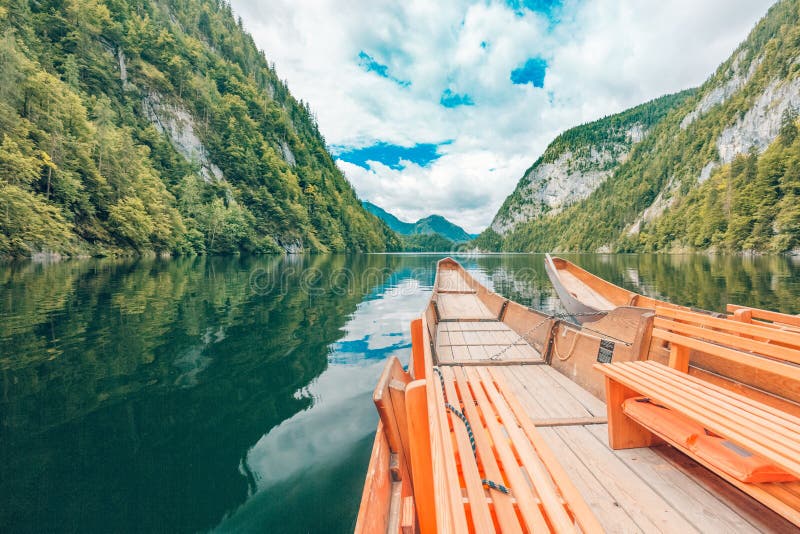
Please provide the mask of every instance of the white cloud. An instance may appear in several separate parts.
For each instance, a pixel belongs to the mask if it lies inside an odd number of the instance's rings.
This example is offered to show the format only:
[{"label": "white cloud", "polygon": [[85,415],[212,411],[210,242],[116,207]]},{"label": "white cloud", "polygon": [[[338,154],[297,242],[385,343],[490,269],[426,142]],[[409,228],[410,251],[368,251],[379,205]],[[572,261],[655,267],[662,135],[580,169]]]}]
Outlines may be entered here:
[{"label": "white cloud", "polygon": [[[339,164],[362,197],[409,221],[436,212],[474,232],[484,229],[525,170],[560,131],[665,94],[702,83],[733,50],[774,1],[768,0],[674,0],[659,3],[639,0],[565,0],[561,23],[552,26],[544,15],[528,13],[520,18],[501,2],[468,3],[457,0],[392,2],[352,1],[231,0],[232,6],[297,98],[310,101],[329,145],[367,147],[379,141],[406,146],[454,140],[439,149],[443,156],[424,168],[410,162],[401,172],[376,162],[368,170],[345,162]],[[536,55],[549,61],[543,89],[511,84],[509,77],[512,70]],[[393,78],[412,82],[408,88],[359,67],[358,53],[363,51],[388,68]],[[445,89],[470,96],[475,105],[446,109],[438,102]]]}]

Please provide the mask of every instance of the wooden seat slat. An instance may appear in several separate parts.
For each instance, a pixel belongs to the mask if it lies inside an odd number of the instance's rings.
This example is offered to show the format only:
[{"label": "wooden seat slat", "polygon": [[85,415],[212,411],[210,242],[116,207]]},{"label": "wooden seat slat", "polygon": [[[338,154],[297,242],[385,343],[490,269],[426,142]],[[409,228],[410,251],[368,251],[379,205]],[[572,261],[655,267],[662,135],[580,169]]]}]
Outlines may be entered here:
[{"label": "wooden seat slat", "polygon": [[558,486],[562,496],[584,534],[592,534],[605,532],[603,528],[552,450],[527,416],[527,412],[509,387],[499,370],[490,367],[488,371],[515,416],[527,438],[535,449],[538,456],[546,466],[551,476]]},{"label": "wooden seat slat", "polygon": [[[778,454],[783,454],[788,456],[800,454],[800,444],[797,440],[800,436],[796,434],[790,437],[791,445],[775,441],[772,431],[764,428],[757,420],[749,423],[745,428],[743,421],[731,410],[726,410],[720,406],[715,406],[701,399],[676,389],[670,381],[661,381],[652,378],[643,372],[644,364],[631,365],[632,361],[617,365],[615,371],[620,373],[633,385],[632,389],[639,391],[646,388],[648,393],[642,392],[644,396],[650,397],[653,401],[679,411],[690,417],[713,432],[731,437],[733,442],[740,440],[732,438],[731,432],[739,432],[743,429],[747,431],[746,439],[757,447],[762,447],[762,443],[751,438],[751,434],[759,434],[765,443],[772,444]],[[674,380],[683,380],[683,373],[678,373]],[[705,423],[710,421],[717,429]],[[662,389],[667,389],[670,393],[665,393]],[[741,443],[745,448],[750,446]]]},{"label": "wooden seat slat", "polygon": [[[474,461],[474,457],[465,425],[460,421],[452,421],[453,432],[455,433],[462,474],[467,494],[469,500],[472,523],[475,528],[476,532],[491,532],[494,528],[490,510],[485,497],[485,491],[483,487],[477,463]],[[454,385],[454,380],[450,369],[442,369],[447,397],[453,403],[458,397]],[[479,439],[483,442],[484,436],[476,435],[476,446]],[[513,508],[509,502],[507,506],[513,514]],[[452,418],[454,414],[447,414]]]},{"label": "wooden seat slat", "polygon": [[722,357],[731,361],[787,377],[792,380],[800,381],[800,367],[752,354],[745,353],[738,350],[687,337],[658,328],[653,328],[652,336],[681,346]]},{"label": "wooden seat slat", "polygon": [[743,402],[740,397],[733,395],[721,395],[685,380],[681,377],[677,382],[669,372],[658,368],[657,364],[636,366],[637,371],[652,376],[654,380],[662,380],[675,390],[676,395],[683,395],[694,400],[699,403],[704,403],[722,413],[730,412],[735,416],[752,422],[753,424],[768,427],[769,431],[779,433],[790,439],[800,438],[800,425],[787,419],[774,417],[770,412],[751,402]]},{"label": "wooden seat slat", "polygon": [[657,316],[687,321],[699,325],[707,326],[739,334],[745,334],[778,341],[796,347],[800,347],[800,333],[792,330],[780,330],[769,324],[748,323],[737,321],[733,321],[729,318],[720,318],[709,315],[668,308],[659,308],[656,312]]},{"label": "wooden seat slat", "polygon": [[[496,410],[522,463],[545,510],[551,527],[557,532],[574,532],[575,528],[573,522],[565,510],[556,486],[542,463],[535,450],[520,428],[516,418],[506,404],[502,396],[498,391],[491,376],[484,367],[468,371],[468,376],[472,372],[473,380],[479,380],[478,384],[482,385],[489,398]],[[526,512],[525,508],[521,508],[522,514]]]},{"label": "wooden seat slat", "polygon": [[[747,402],[743,402],[740,395],[736,394],[729,390],[690,375],[682,373],[683,381],[679,384],[683,387],[691,387],[700,394],[707,395],[711,393],[719,400],[719,404],[724,407],[735,406],[751,414],[756,417],[756,421],[767,420],[778,426],[800,432],[800,418],[766,404]],[[671,370],[667,367],[652,361],[648,361],[641,367],[650,372],[665,376],[671,376]]]},{"label": "wooden seat slat", "polygon": [[[450,428],[444,401],[443,393],[440,387],[436,387],[436,377],[431,377],[431,384],[435,387],[427,387],[428,395],[432,402],[429,406],[430,413],[435,413],[435,419],[432,428],[434,480],[437,499],[436,507],[438,532],[468,532],[467,521],[463,504],[463,498],[460,486],[457,466],[455,462],[455,454],[450,436]],[[426,366],[430,364],[430,351],[426,349]]]},{"label": "wooden seat slat", "polygon": [[[654,327],[679,333],[684,335],[716,342],[724,345],[793,363],[800,363],[800,351],[789,347],[764,342],[690,324],[666,319],[657,316],[654,320]],[[788,343],[798,343],[799,339],[793,339]],[[769,332],[757,334],[768,336]],[[790,336],[797,338],[799,336]]]},{"label": "wooden seat slat", "polygon": [[730,421],[732,425],[740,426],[749,420],[748,430],[760,435],[765,442],[771,442],[775,440],[775,433],[779,434],[788,440],[789,448],[794,450],[796,454],[800,454],[800,442],[797,441],[800,435],[796,430],[792,430],[754,416],[745,410],[732,407],[707,396],[702,395],[702,392],[681,388],[679,383],[683,381],[680,375],[676,379],[671,377],[663,378],[658,375],[651,374],[651,366],[639,365],[637,366],[626,366],[627,370],[641,378],[648,376],[655,380],[651,387],[656,388],[660,387],[667,390],[681,402],[693,406],[697,409],[709,412],[711,416],[716,417]]},{"label": "wooden seat slat", "polygon": [[626,362],[612,365],[602,365],[602,372],[617,382],[636,391],[658,403],[672,409],[676,409],[713,432],[722,435],[754,453],[761,455],[793,474],[800,477],[800,463],[795,458],[800,457],[799,452],[774,441],[758,441],[751,437],[752,428],[744,428],[722,414],[716,414],[702,407],[694,406],[689,402],[683,399],[665,395],[660,390],[661,384],[648,383],[646,378],[642,379],[635,371],[636,362]]},{"label": "wooden seat slat", "polygon": [[726,308],[728,312],[734,313],[740,310],[746,310],[751,312],[753,317],[765,320],[770,321],[777,326],[781,324],[793,327],[800,327],[800,316],[781,313],[772,311],[729,304]]},{"label": "wooden seat slat", "polygon": [[[470,380],[471,369],[466,371],[462,368],[453,369],[466,404],[472,404],[469,400],[474,399],[474,404],[481,408],[483,418],[474,419],[479,415],[472,409],[473,417],[467,416],[476,426],[482,420],[486,430],[491,438],[497,458],[509,482],[505,483],[499,470],[494,472],[486,470],[487,478],[510,487],[529,531],[538,532],[548,527],[535,501],[530,487],[522,474],[495,415],[489,402],[479,384]],[[511,508],[510,513],[501,515],[500,510],[496,510],[502,531],[521,531],[515,510]],[[479,458],[485,463],[489,457],[495,458],[492,450],[479,449]],[[492,490],[491,497],[499,503],[511,497]],[[479,430],[484,431],[483,427]]]}]

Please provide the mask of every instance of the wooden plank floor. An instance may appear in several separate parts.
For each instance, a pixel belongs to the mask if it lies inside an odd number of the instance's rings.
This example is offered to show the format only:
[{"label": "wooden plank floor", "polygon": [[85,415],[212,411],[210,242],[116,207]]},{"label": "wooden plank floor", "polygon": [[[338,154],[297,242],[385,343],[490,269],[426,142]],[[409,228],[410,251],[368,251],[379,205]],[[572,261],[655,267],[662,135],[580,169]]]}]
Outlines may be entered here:
[{"label": "wooden plank floor", "polygon": [[476,294],[466,293],[439,293],[436,301],[439,314],[441,321],[452,321],[497,320],[497,316],[491,313],[489,309],[483,304]]},{"label": "wooden plank floor", "polygon": [[459,271],[453,270],[439,270],[436,291],[440,293],[476,293],[476,291],[468,284]]},{"label": "wooden plank floor", "polygon": [[461,322],[439,323],[436,338],[436,356],[439,364],[477,364],[481,362],[508,362],[543,363],[542,356],[520,336],[503,322],[473,321],[471,322]]},{"label": "wooden plank floor", "polygon": [[[608,448],[605,404],[547,365],[490,367],[489,371],[516,397],[534,422],[545,422],[538,429],[604,527],[609,532],[797,532],[796,528],[781,517],[741,492],[695,462],[668,446],[614,451]],[[572,420],[582,424],[567,424]]]}]

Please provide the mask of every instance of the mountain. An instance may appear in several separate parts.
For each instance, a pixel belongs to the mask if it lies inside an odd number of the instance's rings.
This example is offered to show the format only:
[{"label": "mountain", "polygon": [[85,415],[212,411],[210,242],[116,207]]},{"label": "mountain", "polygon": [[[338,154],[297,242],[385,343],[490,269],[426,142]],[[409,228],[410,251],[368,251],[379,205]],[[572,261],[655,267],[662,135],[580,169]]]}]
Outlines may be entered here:
[{"label": "mountain", "polygon": [[389,228],[395,232],[402,235],[409,235],[414,234],[415,223],[410,223],[402,221],[392,214],[386,211],[380,207],[367,201],[362,201],[362,204],[365,209],[386,223]]},{"label": "mountain", "polygon": [[214,253],[304,251],[377,251],[400,248],[399,239],[386,225],[363,209],[352,187],[334,164],[308,104],[296,100],[234,16],[228,3],[215,0],[179,0],[148,2],[129,0],[75,0],[31,2],[14,0],[0,3],[0,243],[0,255],[25,256],[41,252],[67,254]]},{"label": "mountain", "polygon": [[399,234],[403,235],[428,234],[439,234],[445,238],[456,243],[461,243],[469,241],[475,238],[475,235],[467,233],[464,229],[441,216],[437,215],[433,215],[420,219],[414,223],[410,223],[402,221],[395,216],[376,205],[366,201],[361,202],[366,210],[383,220],[390,228]]},{"label": "mountain", "polygon": [[723,251],[786,251],[800,248],[800,139],[797,133],[797,113],[800,103],[800,0],[782,0],[773,5],[747,38],[700,88],[664,97],[622,113],[568,131],[557,138],[527,172],[496,215],[492,224],[476,241],[476,246],[491,250],[656,251],[703,249]]}]

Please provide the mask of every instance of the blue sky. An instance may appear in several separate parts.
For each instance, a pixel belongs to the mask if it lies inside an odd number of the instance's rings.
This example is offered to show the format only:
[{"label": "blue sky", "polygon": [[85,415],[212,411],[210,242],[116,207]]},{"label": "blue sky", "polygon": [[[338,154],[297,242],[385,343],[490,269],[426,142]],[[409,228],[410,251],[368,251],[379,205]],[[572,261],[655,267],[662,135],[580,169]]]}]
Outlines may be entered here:
[{"label": "blue sky", "polygon": [[703,82],[724,61],[771,4],[772,0],[541,0],[428,1],[324,0],[231,0],[232,6],[297,98],[310,102],[340,167],[362,197],[409,221],[437,212],[473,232],[483,230],[524,172],[558,133],[570,127]]}]

